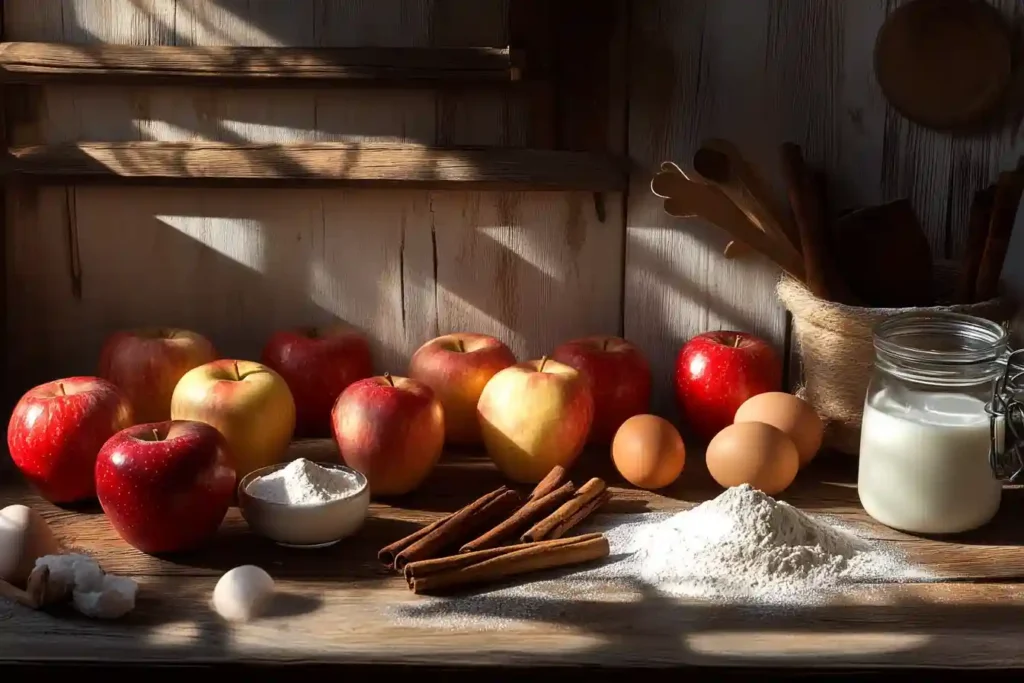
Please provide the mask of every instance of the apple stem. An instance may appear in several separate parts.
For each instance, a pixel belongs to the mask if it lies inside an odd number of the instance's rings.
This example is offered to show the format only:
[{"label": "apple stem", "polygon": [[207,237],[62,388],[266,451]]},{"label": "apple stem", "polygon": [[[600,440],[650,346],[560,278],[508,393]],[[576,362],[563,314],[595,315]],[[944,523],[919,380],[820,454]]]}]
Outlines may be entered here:
[{"label": "apple stem", "polygon": [[546,355],[541,358],[540,364],[538,368],[538,372],[542,372],[548,360],[548,358]]},{"label": "apple stem", "polygon": [[602,350],[605,351],[607,350],[610,339],[604,339],[602,345]]},{"label": "apple stem", "polygon": [[66,391],[63,383],[58,383],[58,385],[61,395],[66,395]]},{"label": "apple stem", "polygon": [[384,372],[384,377],[393,388],[395,386],[391,375],[387,372]]},{"label": "apple stem", "polygon": [[733,337],[733,342],[732,347],[737,349],[741,341],[739,336],[738,335]]},{"label": "apple stem", "polygon": [[156,441],[160,441],[161,440],[159,432],[156,428],[153,428],[152,431],[153,436]]},{"label": "apple stem", "polygon": [[236,376],[236,380],[240,380],[241,378],[239,370],[237,361],[234,361],[233,365]]},{"label": "apple stem", "polygon": [[459,339],[457,342],[459,351],[464,353],[465,349],[463,340]]}]

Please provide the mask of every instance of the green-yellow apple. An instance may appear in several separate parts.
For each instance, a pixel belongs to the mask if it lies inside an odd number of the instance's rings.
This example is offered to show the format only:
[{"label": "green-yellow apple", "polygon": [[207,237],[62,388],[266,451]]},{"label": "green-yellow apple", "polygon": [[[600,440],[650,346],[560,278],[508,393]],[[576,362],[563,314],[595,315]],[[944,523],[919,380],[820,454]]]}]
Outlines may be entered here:
[{"label": "green-yellow apple", "polygon": [[452,444],[480,444],[481,438],[476,409],[481,393],[490,379],[500,371],[516,363],[516,358],[509,348],[499,340],[491,336],[469,333],[459,333],[441,336],[425,343],[413,355],[410,361],[408,375],[430,387],[442,404],[444,412],[446,442]]},{"label": "green-yellow apple", "polygon": [[188,330],[171,328],[148,328],[120,331],[108,336],[101,349],[98,374],[120,388],[131,404],[135,423],[146,423],[170,420],[171,396],[179,380],[190,370],[216,359],[216,352],[212,343],[200,334]]},{"label": "green-yellow apple", "polygon": [[182,377],[174,391],[171,403],[172,420],[192,420],[204,422],[217,428],[227,440],[229,458],[240,479],[255,469],[285,461],[295,426],[296,414],[295,404],[287,383],[278,373],[258,362],[225,359],[211,362],[191,370]]},{"label": "green-yellow apple", "polygon": [[570,467],[585,445],[593,421],[594,403],[589,381],[585,375],[567,365],[544,358],[514,365],[496,374],[485,387],[478,404],[477,411],[486,450],[499,469],[507,478],[520,483],[537,483],[556,466]]},{"label": "green-yellow apple", "polygon": [[410,378],[394,377],[387,374],[354,382],[342,392],[332,410],[332,426],[342,459],[349,466],[366,476],[372,496],[399,496],[416,489],[428,476],[440,457],[444,443],[444,412],[441,404],[427,385]]}]

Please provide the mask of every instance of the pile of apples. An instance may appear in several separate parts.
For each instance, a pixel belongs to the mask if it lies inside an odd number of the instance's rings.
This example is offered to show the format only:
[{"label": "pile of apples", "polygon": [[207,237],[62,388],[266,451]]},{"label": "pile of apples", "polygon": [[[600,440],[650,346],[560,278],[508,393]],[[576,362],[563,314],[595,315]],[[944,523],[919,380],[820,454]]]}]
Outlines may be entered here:
[{"label": "pile of apples", "polygon": [[[17,467],[45,498],[60,505],[97,498],[115,530],[132,546],[150,554],[187,550],[202,544],[217,530],[234,498],[237,480],[256,469],[288,460],[288,446],[293,437],[334,437],[344,462],[367,476],[373,496],[399,496],[417,489],[433,470],[445,445],[482,445],[505,477],[517,483],[536,483],[555,466],[570,467],[588,442],[608,446],[625,420],[649,412],[652,372],[639,348],[619,337],[595,336],[566,342],[542,359],[518,362],[511,350],[495,337],[471,333],[443,335],[424,344],[412,356],[405,376],[375,375],[368,342],[358,331],[341,327],[280,331],[267,342],[259,362],[218,358],[212,343],[200,334],[178,328],[116,332],[102,345],[97,376],[54,380],[27,391],[15,408],[8,427],[8,448]],[[676,380],[684,413],[712,435],[748,396],[778,387],[782,370],[768,344],[749,336],[717,337],[713,334],[696,337],[681,352]]]},{"label": "pile of apples", "polygon": [[233,500],[238,479],[255,469],[287,460],[292,438],[334,436],[344,462],[366,475],[375,496],[396,496],[415,490],[431,473],[445,444],[483,445],[507,478],[524,483],[537,481],[556,465],[571,465],[589,438],[607,443],[623,420],[648,408],[651,375],[643,354],[620,338],[596,337],[565,343],[548,358],[518,364],[510,349],[494,337],[475,334],[445,335],[424,344],[413,356],[406,376],[374,376],[369,345],[363,336],[349,328],[279,331],[265,345],[260,362],[218,358],[212,343],[200,334],[176,328],[115,332],[102,346],[97,376],[64,378],[29,389],[16,405],[8,426],[8,446],[14,463],[42,496],[59,505],[97,499],[114,528],[126,542],[147,553],[175,552],[199,546],[216,531]]},{"label": "pile of apples", "polygon": [[28,390],[15,407],[8,426],[8,449],[17,467],[43,497],[59,505],[97,499],[117,533],[131,545],[150,554],[188,550],[202,544],[217,530],[234,499],[237,480],[255,469],[284,461],[294,435],[330,434],[329,417],[333,401],[348,384],[372,374],[369,345],[361,335],[344,329],[286,331],[273,335],[264,348],[262,362],[218,358],[213,343],[198,333],[180,329],[150,329],[118,332],[107,338],[100,352],[97,376],[64,378]]}]

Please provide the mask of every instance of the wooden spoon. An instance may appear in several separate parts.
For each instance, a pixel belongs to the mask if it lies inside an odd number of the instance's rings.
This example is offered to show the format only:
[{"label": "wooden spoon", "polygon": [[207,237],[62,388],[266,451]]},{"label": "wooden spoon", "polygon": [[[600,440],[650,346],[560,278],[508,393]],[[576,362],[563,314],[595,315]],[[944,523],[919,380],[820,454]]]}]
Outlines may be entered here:
[{"label": "wooden spoon", "polygon": [[764,232],[777,239],[786,241],[795,250],[800,251],[799,235],[775,200],[768,185],[754,167],[746,161],[737,147],[727,140],[713,139],[704,142],[694,155],[693,164],[695,172],[708,183],[715,185],[727,196]]},{"label": "wooden spoon", "polygon": [[[652,181],[651,187],[654,194],[660,197],[666,198],[675,180],[673,176],[681,176],[695,182],[701,182],[699,176],[692,177],[672,162],[665,161],[661,166],[662,172],[656,175]],[[752,251],[750,247],[741,241],[731,240],[722,252],[727,259],[734,259],[749,255]]]},{"label": "wooden spoon", "polygon": [[662,166],[663,171],[656,175],[652,183],[652,190],[656,195],[666,198],[664,209],[669,214],[678,217],[698,216],[712,223],[728,233],[736,240],[744,243],[767,257],[792,276],[798,279],[803,280],[803,265],[799,255],[790,245],[773,240],[752,223],[743,212],[724,194],[716,187],[691,180],[676,168]]}]

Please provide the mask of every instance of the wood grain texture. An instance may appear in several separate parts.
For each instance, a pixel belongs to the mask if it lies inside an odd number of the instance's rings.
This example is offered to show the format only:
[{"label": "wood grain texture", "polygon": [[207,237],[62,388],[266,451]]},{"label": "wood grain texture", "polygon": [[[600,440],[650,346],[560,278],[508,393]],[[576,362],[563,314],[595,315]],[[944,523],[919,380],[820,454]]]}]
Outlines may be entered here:
[{"label": "wood grain texture", "polygon": [[[835,518],[880,541],[894,543],[912,559],[957,582],[852,587],[823,604],[784,610],[671,599],[643,586],[604,584],[574,598],[537,599],[499,622],[468,618],[490,609],[487,595],[450,603],[444,628],[429,618],[437,604],[410,594],[403,579],[380,566],[375,555],[380,546],[496,487],[502,480],[492,464],[473,452],[448,453],[431,478],[399,507],[373,503],[367,523],[357,535],[333,548],[315,552],[281,548],[251,535],[234,510],[210,548],[170,559],[146,556],[126,546],[97,511],[61,511],[26,493],[19,483],[0,486],[3,501],[23,501],[42,511],[65,544],[94,554],[109,571],[135,576],[142,586],[138,608],[124,621],[105,624],[73,617],[64,612],[38,613],[0,602],[0,663],[61,659],[118,662],[291,662],[429,666],[442,657],[447,666],[567,665],[637,667],[700,665],[735,666],[889,666],[988,667],[1021,665],[1019,612],[1024,603],[1018,586],[999,582],[1024,577],[1018,520],[1024,509],[1024,490],[1007,489],[1003,508],[991,527],[955,541],[925,540],[890,530],[868,520],[856,500],[854,463],[843,457],[820,456],[780,498],[808,512]],[[579,483],[596,474],[607,478],[614,498],[596,517],[595,525],[614,524],[623,514],[684,509],[721,492],[708,476],[700,457],[690,458],[685,476],[659,495],[632,489],[611,470],[605,451],[589,451],[570,474]],[[243,562],[261,565],[274,576],[281,594],[267,618],[245,625],[227,625],[213,614],[208,603],[217,576]],[[324,460],[334,455],[330,440],[296,442],[293,454]],[[461,625],[456,616],[464,611],[468,621]],[[986,583],[962,582],[968,576]]]},{"label": "wood grain texture", "polygon": [[[616,334],[621,324],[622,259],[622,193],[615,192],[605,195],[606,222],[600,220],[592,193],[574,192],[560,195],[534,192],[474,194],[432,193],[430,218],[433,226],[437,327],[440,332],[474,330],[502,338],[521,359],[538,358],[566,339],[593,334]],[[539,146],[550,133],[524,100],[507,95],[497,99],[445,92],[437,94],[437,145],[498,145],[514,147]],[[430,44],[440,46],[509,42],[506,19],[517,0],[494,3],[434,0]]]},{"label": "wood grain texture", "polygon": [[[626,237],[624,308],[625,335],[646,350],[653,368],[655,410],[665,414],[673,414],[672,382],[674,357],[687,338],[712,328],[746,329],[773,341],[782,352],[786,320],[772,292],[778,271],[759,259],[733,260],[723,257],[726,238],[716,228],[696,219],[674,220],[664,214],[661,201],[650,192],[650,178],[663,160],[686,162],[705,138],[723,137],[737,144],[757,165],[774,158],[773,130],[765,125],[767,72],[775,67],[765,63],[769,3],[728,0],[673,2],[673,0],[631,3],[629,151],[637,167],[630,187]],[[774,164],[765,166],[769,176],[776,172]]]},{"label": "wood grain texture", "polygon": [[315,48],[221,46],[180,46],[76,45],[49,43],[13,42],[0,45],[0,80],[10,83],[29,84],[65,83],[107,85],[168,85],[213,87],[343,85],[355,84],[392,86],[437,85],[447,82],[468,85],[510,83],[519,79],[521,57],[506,48]]},{"label": "wood grain texture", "polygon": [[596,192],[621,189],[626,180],[623,167],[606,155],[542,150],[463,148],[447,149],[386,143],[304,143],[270,144],[201,142],[93,142],[47,146],[13,147],[0,165],[0,172],[27,182],[77,183],[147,183],[200,186],[246,184],[296,186],[322,183],[376,187],[417,187],[427,189],[479,189],[588,190]]},{"label": "wood grain texture", "polygon": [[[608,194],[606,224],[597,220],[591,193],[324,189],[275,191],[74,187],[26,187],[15,203],[19,220],[11,235],[12,328],[11,378],[20,391],[55,374],[92,372],[101,339],[115,328],[170,321],[207,333],[225,356],[255,357],[269,334],[280,327],[345,320],[369,335],[377,368],[401,374],[412,351],[437,333],[469,329],[497,334],[521,356],[539,355],[570,336],[617,331],[620,324],[622,225],[620,195]],[[532,145],[523,98],[495,90],[277,90],[123,87],[99,88],[60,84],[41,88],[35,107],[38,123],[17,127],[13,145],[76,144],[83,141],[219,142],[237,144],[335,143],[440,146]],[[12,40],[125,45],[457,48],[507,45],[506,1],[299,0],[289,3],[174,0],[75,2],[14,0],[6,4],[13,17]]]}]

